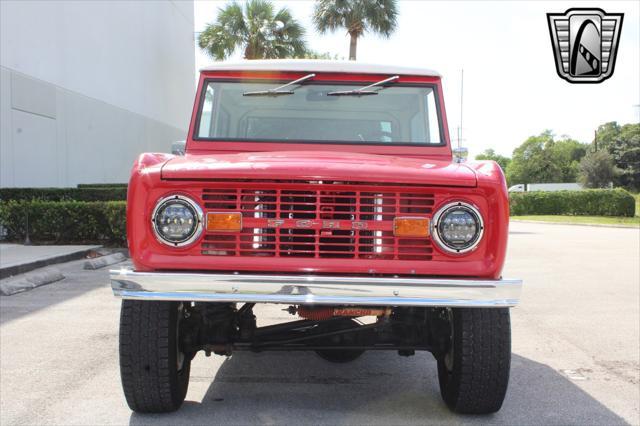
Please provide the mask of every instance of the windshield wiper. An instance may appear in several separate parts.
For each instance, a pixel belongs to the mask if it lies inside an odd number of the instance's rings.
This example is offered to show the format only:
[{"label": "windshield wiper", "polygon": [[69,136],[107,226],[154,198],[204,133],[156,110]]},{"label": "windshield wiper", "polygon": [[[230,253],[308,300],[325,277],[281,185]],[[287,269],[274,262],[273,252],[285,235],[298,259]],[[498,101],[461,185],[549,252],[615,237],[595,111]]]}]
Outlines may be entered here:
[{"label": "windshield wiper", "polygon": [[264,90],[258,91],[252,91],[244,92],[242,96],[273,96],[290,95],[295,92],[292,90],[281,90],[292,85],[299,84],[316,76],[312,73],[273,89]]},{"label": "windshield wiper", "polygon": [[[327,96],[355,96],[376,95],[379,93],[377,92],[385,87],[376,87],[386,83],[394,81],[400,78],[398,76],[394,76],[383,80],[361,88],[352,90],[344,91],[335,91],[327,93]],[[375,88],[379,90],[367,90],[368,89]]]}]

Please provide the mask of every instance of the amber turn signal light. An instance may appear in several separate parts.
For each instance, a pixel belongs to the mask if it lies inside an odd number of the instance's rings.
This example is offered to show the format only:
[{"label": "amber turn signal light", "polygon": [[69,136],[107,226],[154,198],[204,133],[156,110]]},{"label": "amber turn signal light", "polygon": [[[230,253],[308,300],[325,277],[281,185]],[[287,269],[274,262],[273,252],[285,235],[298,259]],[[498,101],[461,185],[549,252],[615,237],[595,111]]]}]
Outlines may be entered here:
[{"label": "amber turn signal light", "polygon": [[207,231],[213,232],[217,231],[236,232],[241,231],[242,227],[242,217],[241,213],[213,213],[209,212],[211,213],[207,213],[207,225],[206,227]]},{"label": "amber turn signal light", "polygon": [[393,229],[395,236],[402,237],[427,237],[430,235],[429,226],[429,218],[413,217],[398,217],[394,219]]}]

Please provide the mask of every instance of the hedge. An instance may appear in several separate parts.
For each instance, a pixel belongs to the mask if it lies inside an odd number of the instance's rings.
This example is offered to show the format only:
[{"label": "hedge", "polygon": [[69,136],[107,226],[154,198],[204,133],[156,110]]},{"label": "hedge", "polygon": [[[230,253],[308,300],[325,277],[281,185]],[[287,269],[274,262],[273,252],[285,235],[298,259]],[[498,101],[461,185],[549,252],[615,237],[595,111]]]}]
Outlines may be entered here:
[{"label": "hedge", "polygon": [[128,183],[96,183],[94,184],[79,184],[78,183],[77,188],[127,188]]},{"label": "hedge", "polygon": [[127,186],[121,187],[92,187],[70,188],[0,188],[0,201],[29,201],[33,200],[50,201],[122,201],[126,200],[127,192]]},{"label": "hedge", "polygon": [[6,239],[12,241],[24,241],[28,214],[29,235],[32,242],[37,243],[65,244],[76,243],[96,243],[117,246],[126,246],[126,201],[98,202],[66,201],[58,202],[35,200],[33,201],[0,201],[0,225],[5,228],[7,232]]},{"label": "hedge", "polygon": [[622,189],[587,189],[589,190],[572,191],[536,192],[510,193],[510,207],[511,215],[578,215],[601,216],[622,216],[633,217],[635,213],[635,201],[633,196],[628,192]]}]

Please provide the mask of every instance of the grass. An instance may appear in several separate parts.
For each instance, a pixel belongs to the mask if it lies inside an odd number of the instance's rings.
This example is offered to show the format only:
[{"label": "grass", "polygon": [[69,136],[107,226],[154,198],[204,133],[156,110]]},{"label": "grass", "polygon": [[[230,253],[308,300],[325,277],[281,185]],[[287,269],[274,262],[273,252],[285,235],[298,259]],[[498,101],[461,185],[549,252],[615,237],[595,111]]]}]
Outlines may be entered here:
[{"label": "grass", "polygon": [[[531,221],[550,222],[561,223],[584,224],[617,225],[636,227],[640,226],[640,216],[636,215],[635,217],[619,217],[597,216],[572,216],[550,215],[533,215],[531,216],[512,216],[512,220],[522,220]],[[636,208],[636,212],[638,212],[638,208]]]}]

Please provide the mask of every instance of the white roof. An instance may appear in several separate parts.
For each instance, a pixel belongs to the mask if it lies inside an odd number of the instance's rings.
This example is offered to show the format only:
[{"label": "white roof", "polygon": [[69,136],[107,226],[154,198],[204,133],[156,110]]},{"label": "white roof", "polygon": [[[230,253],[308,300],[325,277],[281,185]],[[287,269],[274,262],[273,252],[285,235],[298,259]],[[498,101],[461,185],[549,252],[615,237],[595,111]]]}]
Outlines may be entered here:
[{"label": "white roof", "polygon": [[283,71],[306,72],[337,72],[350,73],[404,75],[415,75],[440,77],[439,73],[433,70],[421,68],[403,67],[399,66],[367,63],[352,61],[322,60],[290,59],[277,59],[273,60],[247,60],[235,62],[219,62],[201,69],[201,71],[233,70],[236,71]]}]

